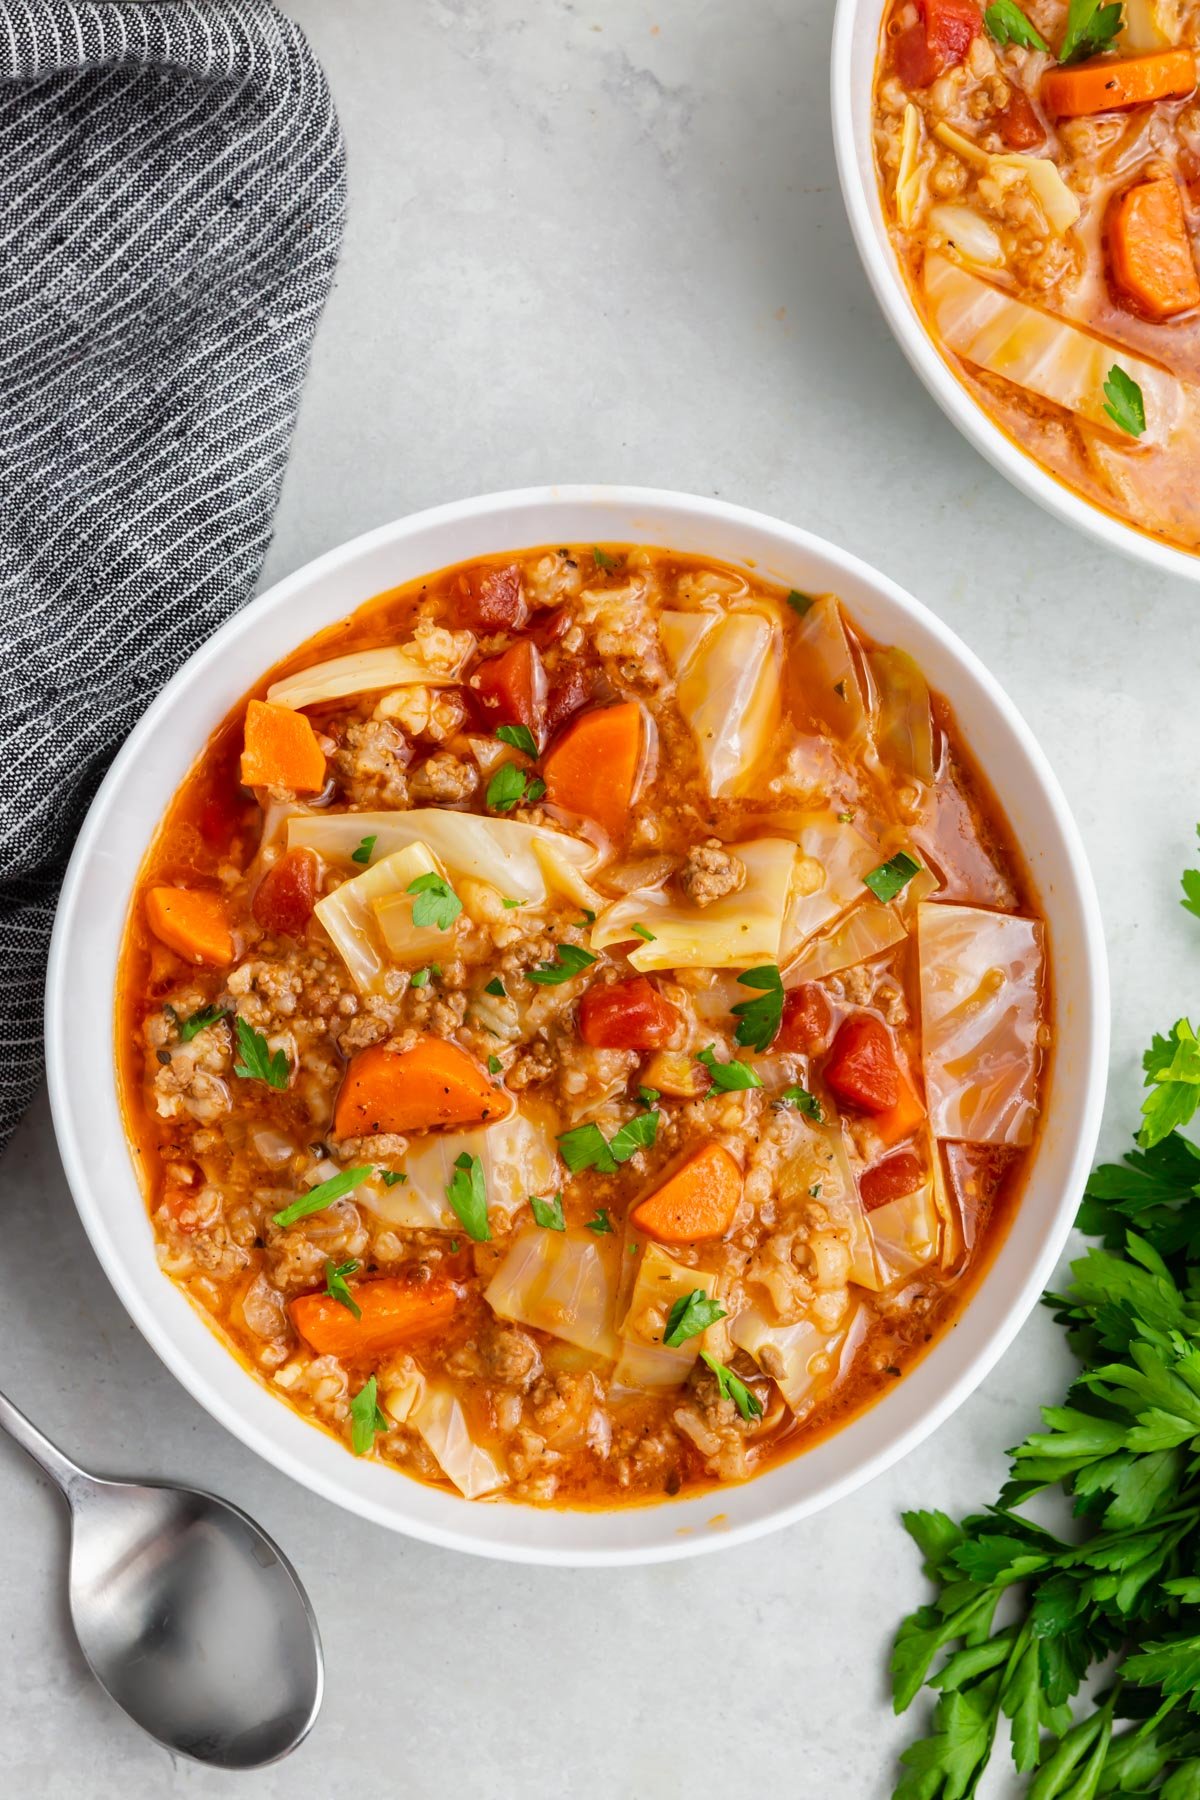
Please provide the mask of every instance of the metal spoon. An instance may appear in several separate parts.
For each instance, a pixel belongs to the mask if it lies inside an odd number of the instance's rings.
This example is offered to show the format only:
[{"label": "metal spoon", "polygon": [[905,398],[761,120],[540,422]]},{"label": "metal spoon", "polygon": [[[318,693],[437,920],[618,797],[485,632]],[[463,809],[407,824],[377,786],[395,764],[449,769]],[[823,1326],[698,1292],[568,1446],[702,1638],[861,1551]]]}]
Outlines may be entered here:
[{"label": "metal spoon", "polygon": [[273,1541],[240,1508],[200,1491],[157,1484],[140,1485],[97,1478],[78,1469],[0,1393],[0,1424],[59,1487],[69,1504],[72,1522],[69,1599],[72,1622],[85,1657],[100,1684],[134,1721],[169,1750],[228,1769],[251,1768],[277,1760],[301,1743],[315,1721],[323,1693],[323,1661],[316,1620],[296,1573]]}]

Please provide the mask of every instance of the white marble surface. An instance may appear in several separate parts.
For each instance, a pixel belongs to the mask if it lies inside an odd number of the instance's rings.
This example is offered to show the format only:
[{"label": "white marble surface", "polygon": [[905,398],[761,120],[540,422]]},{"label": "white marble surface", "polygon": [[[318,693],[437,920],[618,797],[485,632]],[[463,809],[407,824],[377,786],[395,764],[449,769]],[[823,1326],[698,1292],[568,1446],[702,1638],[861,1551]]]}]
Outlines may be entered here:
[{"label": "white marble surface", "polygon": [[[1200,802],[1194,770],[1195,671],[1200,660],[1200,592],[1111,557],[1034,510],[958,440],[900,359],[866,290],[841,213],[826,118],[829,0],[596,0],[290,0],[330,72],[350,142],[352,207],[340,280],[322,329],[266,579],[373,524],[440,499],[539,480],[613,479],[717,493],[809,524],[884,568],[935,607],[993,667],[1039,734],[1077,810],[1101,890],[1114,976],[1115,1046],[1109,1146],[1131,1125],[1142,1041],[1183,1007],[1200,967],[1196,929],[1173,901]],[[518,1570],[438,1553],[352,1520],[287,1482],[222,1432],[163,1370],[127,1321],[83,1240],[39,1102],[0,1168],[6,1225],[0,1329],[2,1383],[72,1452],[104,1469],[169,1475],[215,1487],[257,1514],[291,1552],[310,1588],[325,1632],[329,1694],[314,1736],[289,1764],[235,1780],[171,1762],[110,1707],[89,1679],[64,1623],[62,1522],[56,1500],[16,1451],[0,1443],[0,1791],[29,1800],[156,1800],[160,1796],[434,1796],[670,1800],[701,1791],[807,1800],[878,1800],[905,1730],[890,1719],[882,1670],[892,1627],[923,1591],[916,1558],[896,1519],[905,1504],[967,1507],[991,1497],[1008,1447],[1058,1389],[1067,1364],[1048,1317],[1034,1317],[985,1386],[927,1446],[849,1502],[762,1543],[688,1565],[614,1573]]]}]

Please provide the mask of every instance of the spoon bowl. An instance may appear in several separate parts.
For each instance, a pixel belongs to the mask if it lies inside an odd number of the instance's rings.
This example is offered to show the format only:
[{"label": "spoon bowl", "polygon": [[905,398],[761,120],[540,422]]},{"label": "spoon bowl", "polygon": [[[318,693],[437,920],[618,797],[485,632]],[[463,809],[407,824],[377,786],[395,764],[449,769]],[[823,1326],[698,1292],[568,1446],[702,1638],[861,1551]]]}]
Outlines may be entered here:
[{"label": "spoon bowl", "polygon": [[97,1478],[77,1468],[0,1394],[0,1423],[60,1487],[71,1510],[70,1614],[82,1651],[97,1680],[136,1723],[171,1751],[226,1769],[247,1769],[276,1761],[298,1746],[313,1725],[323,1696],[323,1666],[319,1636],[310,1604],[294,1569],[268,1535],[240,1509],[206,1492],[160,1484],[136,1484]]}]

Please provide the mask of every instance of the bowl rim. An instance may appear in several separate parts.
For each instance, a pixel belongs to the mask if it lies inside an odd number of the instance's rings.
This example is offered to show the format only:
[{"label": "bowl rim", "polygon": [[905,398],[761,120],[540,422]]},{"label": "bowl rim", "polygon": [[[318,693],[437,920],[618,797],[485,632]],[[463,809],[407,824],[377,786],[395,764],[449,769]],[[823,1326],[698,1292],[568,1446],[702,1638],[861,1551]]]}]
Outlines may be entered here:
[{"label": "bowl rim", "polygon": [[[159,1358],[208,1413],[259,1456],[320,1496],[374,1522],[435,1545],[507,1561],[562,1566],[614,1566],[676,1560],[753,1540],[835,1502],[901,1459],[951,1415],[993,1367],[1034,1307],[1063,1250],[1098,1140],[1110,1042],[1108,970],[1099,905],[1082,841],[1056,777],[1028,725],[996,679],[937,614],[862,560],[804,529],[746,507],[665,490],[598,484],[531,488],[491,494],[422,510],[356,537],[298,568],[240,609],[193,653],[155,698],[114,759],[84,820],[63,883],[50,946],[45,995],[46,1063],[53,1124],[70,1190],[91,1245],[126,1311]],[[281,642],[291,643],[285,608],[294,594],[410,537],[503,515],[570,507],[629,513],[649,511],[781,541],[790,553],[828,562],[927,633],[978,687],[1019,745],[1054,824],[1082,929],[1079,1003],[1085,1014],[1083,1054],[1071,1070],[1078,1118],[1069,1135],[1069,1166],[1039,1248],[997,1321],[936,1394],[909,1422],[880,1430],[881,1441],[819,1487],[724,1529],[698,1534],[685,1526],[663,1541],[593,1546],[506,1542],[477,1534],[471,1522],[479,1504],[459,1500],[452,1522],[443,1525],[405,1513],[408,1490],[431,1491],[394,1470],[386,1470],[387,1492],[356,1492],[340,1466],[357,1467],[343,1450],[334,1473],[315,1466],[304,1452],[326,1435],[308,1420],[298,1419],[305,1435],[302,1447],[264,1441],[250,1417],[262,1383],[240,1379],[228,1398],[163,1327],[114,1236],[75,1115],[77,1091],[89,1084],[89,1073],[71,1055],[72,1017],[68,975],[78,914],[94,858],[123,785],[183,691],[197,684],[255,622],[275,617]],[[683,1502],[598,1510],[602,1516],[671,1518]],[[886,1408],[881,1399],[816,1446],[809,1456]],[[541,1516],[540,1509],[500,1503],[486,1513]],[[113,1128],[130,1155],[113,1079]],[[976,1305],[995,1267],[995,1258],[965,1308]],[[213,1333],[223,1367],[238,1361]],[[151,1276],[192,1305],[155,1265]],[[295,1422],[297,1414],[267,1394],[267,1404]],[[139,864],[158,819],[151,819],[136,859]],[[550,1509],[573,1520],[590,1516],[582,1510]],[[782,1470],[804,1462],[803,1452],[776,1467]],[[329,608],[326,624],[345,615],[345,608]],[[773,1469],[737,1491],[772,1478]]]},{"label": "bowl rim", "polygon": [[952,423],[996,470],[1044,510],[1127,557],[1171,575],[1200,582],[1200,555],[1159,540],[1110,514],[1057,479],[995,423],[954,374],[919,315],[888,239],[873,156],[865,157],[856,130],[854,76],[856,35],[864,18],[876,20],[876,39],[886,0],[837,0],[833,25],[830,65],[831,124],[838,175],[850,228],[871,289],[893,335],[913,370]]}]

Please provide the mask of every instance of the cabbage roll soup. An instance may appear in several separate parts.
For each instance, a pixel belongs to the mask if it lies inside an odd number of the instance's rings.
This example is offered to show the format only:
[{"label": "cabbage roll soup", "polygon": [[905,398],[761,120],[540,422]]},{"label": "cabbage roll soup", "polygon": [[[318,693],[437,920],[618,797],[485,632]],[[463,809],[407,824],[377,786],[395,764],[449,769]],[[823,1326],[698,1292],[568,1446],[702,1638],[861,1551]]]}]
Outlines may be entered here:
[{"label": "cabbage roll soup", "polygon": [[1200,547],[1200,285],[1193,244],[1200,202],[1200,107],[1195,96],[1197,13],[1164,0],[1128,0],[1101,6],[1082,0],[992,0],[890,0],[885,12],[875,94],[875,146],[886,215],[918,310],[949,365],[993,419],[1052,474],[1112,514],[1188,551]]},{"label": "cabbage roll soup", "polygon": [[780,592],[723,567],[650,549],[555,548],[452,570],[375,600],[290,658],[225,722],[179,791],[140,873],[128,923],[118,1024],[124,1104],[164,1269],[260,1381],[353,1452],[470,1498],[590,1506],[654,1500],[752,1476],[887,1390],[950,1319],[1003,1227],[1045,1104],[1049,1014],[1045,930],[1004,821],[941,703],[908,655],[859,635],[834,596]]}]

